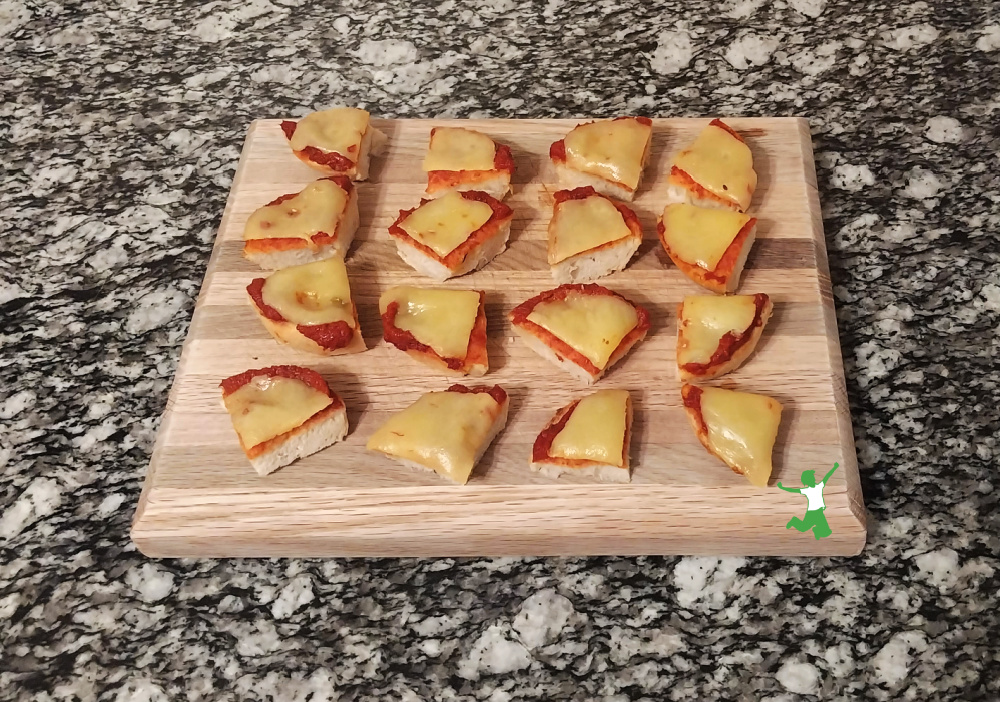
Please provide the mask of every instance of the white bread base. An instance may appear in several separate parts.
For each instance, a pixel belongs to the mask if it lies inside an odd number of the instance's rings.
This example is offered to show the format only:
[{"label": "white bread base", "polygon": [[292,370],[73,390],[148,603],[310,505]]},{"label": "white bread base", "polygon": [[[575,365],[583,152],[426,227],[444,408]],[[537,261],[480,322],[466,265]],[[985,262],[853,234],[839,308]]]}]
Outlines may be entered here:
[{"label": "white bread base", "polygon": [[352,180],[359,181],[367,180],[370,168],[370,159],[372,155],[380,155],[384,150],[388,140],[387,136],[379,130],[369,124],[369,126],[364,135],[360,147],[360,152],[355,174],[353,175]]},{"label": "white bread base", "polygon": [[614,246],[591,252],[583,252],[551,266],[552,277],[558,283],[582,283],[596,280],[625,268],[641,244],[641,237],[628,237]]},{"label": "white bread base", "polygon": [[[552,463],[545,461],[535,462],[529,461],[530,468],[546,477],[557,478],[564,473],[596,478],[599,482],[618,483],[631,483],[630,454],[631,430],[633,422],[633,406],[630,399],[627,405],[625,435],[624,457],[623,466],[618,466],[607,464],[594,463],[586,467],[573,468],[557,463]],[[546,430],[563,416],[564,412],[560,410],[546,426]]]},{"label": "white bread base", "polygon": [[304,335],[297,329],[297,325],[287,321],[278,321],[272,320],[262,315],[251,297],[251,303],[261,322],[275,340],[298,350],[318,355],[329,356],[366,352],[367,347],[361,334],[356,316],[354,322],[354,334],[348,345],[340,348],[331,350],[322,346],[310,338]]},{"label": "white bread base", "polygon": [[[438,358],[430,356],[422,352],[412,349],[402,351],[416,361],[448,376],[461,378],[467,376],[476,377],[480,377],[485,375],[488,370],[488,365],[484,364],[474,364],[466,371],[454,370]],[[394,351],[399,351],[399,349],[391,343],[385,342],[383,344]]]},{"label": "white bread base", "polygon": [[635,193],[641,185],[641,172],[639,183],[634,191],[623,184],[611,182],[601,177],[575,170],[562,162],[552,161],[558,175],[560,188],[567,189],[588,186],[592,186],[596,192],[624,201],[632,201]]},{"label": "white bread base", "polygon": [[705,198],[698,196],[692,191],[682,186],[674,184],[668,184],[665,205],[674,204],[688,204],[703,208],[712,209],[728,210],[732,211],[743,212],[736,203],[726,203],[714,198]]},{"label": "white bread base", "polygon": [[528,347],[545,359],[579,379],[590,386],[595,383],[636,345],[645,338],[645,334],[635,339],[635,341],[626,348],[616,352],[611,357],[606,367],[594,375],[568,358],[561,358],[547,344],[527,330],[514,323],[512,327],[516,334],[522,338]]},{"label": "white bread base", "polygon": [[551,478],[557,478],[564,473],[569,474],[596,478],[599,482],[616,483],[628,483],[632,480],[628,469],[608,464],[596,464],[582,468],[570,468],[560,464],[541,462],[531,462],[531,468],[543,476]]},{"label": "white bread base", "polygon": [[445,265],[413,246],[409,242],[394,237],[399,255],[408,264],[418,272],[440,282],[448,279],[466,274],[483,266],[505,250],[510,232],[510,219],[499,227],[499,231],[495,235],[469,254],[459,267],[454,270],[448,269]]},{"label": "white bread base", "polygon": [[276,270],[292,266],[305,264],[336,257],[345,258],[359,226],[360,221],[357,190],[353,188],[343,218],[338,224],[336,240],[315,249],[305,246],[301,248],[271,252],[248,252],[244,249],[244,257],[266,270]]},{"label": "white bread base", "polygon": [[[477,450],[474,460],[473,469],[470,476],[475,472],[475,467],[498,434],[504,429],[508,418],[509,400],[509,396],[500,408],[500,411],[492,426],[486,438]],[[433,473],[442,477],[448,477],[424,465],[408,459],[405,459],[390,455],[389,457],[397,461],[403,465],[416,471],[424,471]]]},{"label": "white bread base", "polygon": [[505,171],[492,178],[473,182],[460,184],[431,191],[427,190],[428,197],[432,199],[438,198],[451,192],[459,192],[476,191],[483,192],[498,200],[502,200],[511,192],[510,183],[510,174]]},{"label": "white bread base", "polygon": [[288,464],[317,452],[345,438],[348,428],[346,408],[342,407],[327,418],[311,426],[305,431],[298,433],[259,456],[249,459],[256,472],[261,476],[265,476]]},{"label": "white bread base", "polygon": [[589,385],[593,384],[603,375],[603,371],[594,376],[569,359],[562,359],[547,345],[540,339],[515,324],[513,329],[524,341],[528,347],[547,360]]}]

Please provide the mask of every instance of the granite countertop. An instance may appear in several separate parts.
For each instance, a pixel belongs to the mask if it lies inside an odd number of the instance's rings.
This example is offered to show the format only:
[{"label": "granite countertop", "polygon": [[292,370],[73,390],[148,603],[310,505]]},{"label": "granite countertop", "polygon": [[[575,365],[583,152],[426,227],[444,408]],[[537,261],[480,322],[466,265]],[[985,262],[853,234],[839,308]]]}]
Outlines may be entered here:
[{"label": "granite countertop", "polygon": [[[1000,196],[997,189],[1000,25],[989,3],[828,3],[824,0],[517,2],[347,2],[332,10],[298,0],[47,3],[1,0],[0,257],[0,700],[330,700],[997,699],[1000,694],[1000,514],[997,461],[1000,300]],[[869,544],[853,559],[661,558],[207,561],[151,561],[135,551],[127,530],[247,125],[255,118],[292,115],[339,102],[363,105],[380,116],[803,115],[811,121],[852,411],[870,523]]]}]

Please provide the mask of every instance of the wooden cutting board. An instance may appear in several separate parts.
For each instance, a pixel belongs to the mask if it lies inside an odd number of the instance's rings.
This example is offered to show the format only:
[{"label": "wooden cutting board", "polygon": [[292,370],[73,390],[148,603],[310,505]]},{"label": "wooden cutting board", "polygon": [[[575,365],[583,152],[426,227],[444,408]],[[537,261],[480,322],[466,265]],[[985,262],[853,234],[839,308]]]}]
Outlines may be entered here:
[{"label": "wooden cutting board", "polygon": [[[574,120],[375,120],[389,138],[388,152],[374,160],[370,181],[359,185],[361,226],[346,262],[368,352],[325,359],[279,345],[266,333],[246,300],[245,286],[262,271],[241,257],[243,223],[253,210],[320,177],[293,157],[276,120],[258,120],[251,125],[161,425],[133,525],[132,539],[149,556],[388,556],[670,554],[851,555],[864,548],[866,526],[833,304],[808,123],[800,118],[727,119],[748,140],[760,181],[751,209],[760,221],[740,293],[768,292],[775,312],[751,361],[714,384],[772,395],[784,405],[770,488],[755,488],[702,449],[683,411],[675,371],[675,307],[684,295],[706,293],[674,268],[657,242],[655,219],[664,206],[670,159],[708,123],[708,119],[657,119],[644,183],[633,205],[644,225],[645,241],[628,269],[599,281],[651,310],[651,334],[596,386],[630,389],[636,409],[630,485],[607,485],[576,477],[544,478],[528,470],[533,439],[555,410],[587,390],[515,340],[505,314],[522,300],[553,286],[546,262],[546,234],[556,180],[547,156],[549,145],[578,123]],[[364,449],[368,436],[389,416],[428,391],[444,389],[453,381],[383,345],[377,306],[378,294],[394,284],[430,284],[400,260],[386,230],[400,210],[419,203],[426,178],[420,166],[432,126],[467,125],[512,146],[517,168],[514,193],[506,200],[515,210],[509,249],[482,270],[443,285],[487,290],[490,371],[482,381],[503,386],[511,396],[510,420],[464,487],[450,484],[433,474],[412,471]],[[300,364],[318,370],[346,402],[351,429],[347,440],[263,478],[257,476],[242,453],[222,402],[218,382],[233,373],[274,364]],[[832,535],[822,540],[785,528],[790,517],[805,515],[806,498],[776,489],[775,481],[799,487],[803,469],[823,475],[836,461],[841,466],[824,490]]]}]

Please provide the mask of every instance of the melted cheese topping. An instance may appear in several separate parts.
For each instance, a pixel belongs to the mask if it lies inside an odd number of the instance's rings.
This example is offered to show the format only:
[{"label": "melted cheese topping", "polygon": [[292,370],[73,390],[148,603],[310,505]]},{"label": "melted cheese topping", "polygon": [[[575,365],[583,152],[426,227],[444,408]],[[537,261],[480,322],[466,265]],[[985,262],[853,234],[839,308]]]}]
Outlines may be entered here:
[{"label": "melted cheese topping", "polygon": [[645,156],[652,132],[651,127],[630,118],[595,122],[577,126],[565,137],[566,163],[574,169],[595,175],[610,181],[623,184],[634,190],[638,186]]},{"label": "melted cheese topping", "polygon": [[244,240],[277,238],[297,238],[308,239],[321,232],[333,235],[346,208],[348,195],[339,185],[329,180],[319,180],[309,185],[294,197],[278,204],[265,206],[252,213],[248,219],[244,231]]},{"label": "melted cheese topping", "polygon": [[346,268],[342,259],[332,258],[312,263],[285,268],[274,273],[265,280],[261,295],[263,302],[276,310],[288,321],[297,325],[314,325],[345,321],[353,324],[353,312]]},{"label": "melted cheese topping", "polygon": [[498,414],[498,403],[487,393],[430,392],[424,395],[408,408],[394,415],[373,434],[367,444],[367,448],[399,458],[415,462],[459,483],[466,483],[475,465],[477,454],[488,438],[494,421]]},{"label": "melted cheese topping", "polygon": [[492,139],[482,133],[462,128],[436,128],[431,138],[428,151],[423,162],[423,171],[443,170],[448,171],[473,170],[493,170],[496,147]]},{"label": "melted cheese topping", "polygon": [[699,185],[723,199],[735,204],[742,210],[746,210],[750,203],[757,181],[757,176],[753,168],[752,153],[747,145],[722,128],[710,125],[704,129],[692,144],[678,154],[673,165],[684,171]]},{"label": "melted cheese topping", "polygon": [[430,248],[440,256],[444,257],[463,243],[493,216],[493,209],[487,203],[467,199],[457,192],[450,193],[421,205],[402,221],[399,225],[409,236]]},{"label": "melted cheese topping", "polygon": [[300,426],[312,416],[332,404],[332,399],[308,384],[299,380],[280,376],[272,377],[262,375],[255,377],[249,382],[224,398],[225,407],[231,416],[233,425],[245,448],[249,449]]},{"label": "melted cheese topping", "polygon": [[370,115],[367,111],[356,108],[342,107],[311,113],[298,122],[290,142],[291,148],[296,151],[312,146],[326,152],[336,152],[357,163],[364,134],[368,128]]},{"label": "melted cheese topping", "polygon": [[671,204],[666,207],[663,213],[664,239],[670,250],[682,260],[699,266],[709,271],[713,271],[742,228],[752,218],[748,215],[728,210],[702,208],[686,204]]},{"label": "melted cheese topping", "polygon": [[605,368],[611,356],[622,340],[638,324],[638,316],[631,304],[615,296],[570,293],[562,300],[540,302],[526,318],[547,330],[587,358],[599,369]]},{"label": "melted cheese topping", "polygon": [[549,455],[568,459],[591,460],[606,464],[622,467],[626,426],[627,404],[630,395],[627,390],[601,390],[580,400],[561,431],[554,437],[549,451]]},{"label": "melted cheese topping", "polygon": [[442,358],[464,358],[467,354],[470,337],[478,315],[480,300],[479,292],[463,290],[431,289],[402,286],[390,289],[381,296],[379,302],[380,310],[383,315],[390,303],[396,301],[399,307],[394,322],[398,328],[409,332],[420,342],[429,346]]},{"label": "melted cheese topping", "polygon": [[734,295],[732,296],[691,296],[684,298],[680,316],[680,334],[677,347],[677,361],[679,365],[710,362],[723,336],[728,332],[741,333],[747,330],[752,324],[756,315],[756,307],[754,295]]},{"label": "melted cheese topping", "polygon": [[713,451],[728,464],[742,472],[755,486],[766,487],[772,468],[772,450],[777,434],[782,406],[775,400],[766,396],[739,392],[711,387],[702,387],[701,413],[708,430],[708,441]]},{"label": "melted cheese topping", "polygon": [[608,199],[596,195],[581,200],[577,199],[564,201],[556,204],[554,215],[549,227],[550,245],[548,255],[548,263],[555,264],[581,253],[631,235],[631,231],[628,227],[622,215]]}]

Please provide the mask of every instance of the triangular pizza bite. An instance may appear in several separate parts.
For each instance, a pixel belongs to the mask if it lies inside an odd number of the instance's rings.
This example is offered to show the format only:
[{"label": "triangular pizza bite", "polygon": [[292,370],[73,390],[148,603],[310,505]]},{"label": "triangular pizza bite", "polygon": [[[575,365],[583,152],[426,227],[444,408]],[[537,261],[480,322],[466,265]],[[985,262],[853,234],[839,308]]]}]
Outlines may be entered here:
[{"label": "triangular pizza bite", "polygon": [[311,113],[298,121],[282,121],[281,127],[295,156],[311,167],[329,175],[344,175],[355,181],[362,181],[368,178],[371,154],[380,154],[387,140],[386,136],[371,125],[369,112],[361,109],[348,107],[340,107]]},{"label": "triangular pizza bite", "polygon": [[589,384],[596,382],[636,344],[645,338],[650,326],[649,311],[618,294],[597,284],[567,284],[541,293],[514,308],[508,315],[514,330],[534,352]]},{"label": "triangular pizza bite", "polygon": [[389,234],[394,238],[400,257],[417,271],[439,281],[466,274],[483,266],[504,250],[509,236],[513,210],[492,196],[478,191],[453,192],[432,200],[422,200],[418,207],[402,211],[389,229]]},{"label": "triangular pizza bite", "polygon": [[632,420],[632,404],[628,390],[599,390],[560,409],[534,441],[530,464],[531,468],[549,477],[557,477],[563,473],[595,477],[604,482],[630,482],[629,450]]},{"label": "triangular pizza bite", "polygon": [[642,174],[649,157],[652,134],[652,120],[644,117],[620,117],[615,119],[590,122],[576,126],[562,139],[550,145],[550,158],[558,174],[560,184],[567,188],[591,186],[598,192],[623,200],[631,201],[641,182]]},{"label": "triangular pizza bite", "polygon": [[501,201],[510,191],[510,183],[515,168],[512,153],[508,146],[495,143],[489,136],[477,131],[456,127],[438,127],[431,130],[428,150],[422,165],[428,179],[426,193],[432,197],[439,197],[449,192],[473,190],[486,193]]},{"label": "triangular pizza bite", "polygon": [[677,155],[673,163],[668,180],[668,196],[671,202],[683,202],[703,207],[727,209],[744,212],[749,208],[757,183],[757,175],[753,167],[752,153],[740,135],[720,120],[715,119],[704,129],[694,141]]},{"label": "triangular pizza bite", "polygon": [[481,376],[488,370],[485,300],[485,292],[472,290],[435,289],[399,286],[388,290],[379,298],[379,307],[383,325],[383,335],[386,342],[405,352],[418,361],[449,374]]},{"label": "triangular pizza bite", "polygon": [[773,307],[768,294],[758,293],[754,295],[709,296],[686,296],[677,309],[677,332],[676,359],[680,381],[703,380],[718,377],[741,366],[753,352],[772,313]]},{"label": "triangular pizza bite", "polygon": [[229,414],[243,450],[258,474],[265,475],[341,440],[346,436],[348,425],[345,405],[317,372],[304,367],[284,365],[249,370],[225,379],[220,384],[223,394],[223,402]]},{"label": "triangular pizza bite", "polygon": [[447,391],[426,393],[410,406],[390,417],[368,440],[367,449],[385,454],[411,468],[431,470],[457,483],[466,484],[475,466],[492,441],[506,424],[509,401],[507,394],[499,385],[468,388],[462,385],[452,385]]},{"label": "triangular pizza bite", "polygon": [[662,247],[681,272],[698,284],[716,293],[734,292],[738,288],[742,272],[756,236],[756,219],[738,212],[698,207],[686,204],[669,204],[658,221],[658,232]]},{"label": "triangular pizza bite", "polygon": [[321,355],[336,355],[367,350],[359,326],[356,306],[353,302],[345,264],[339,257],[282,269],[265,278],[254,279],[247,288],[249,298],[263,325],[276,340],[299,350]]},{"label": "triangular pizza bite", "polygon": [[782,407],[779,402],[767,396],[712,387],[684,385],[682,389],[683,404],[698,438],[708,451],[722,460],[735,472],[744,475],[754,486],[767,487],[772,469],[772,453],[780,422]]},{"label": "triangular pizza bite", "polygon": [[571,190],[557,191],[554,196],[553,214],[548,227],[548,259],[553,277],[559,283],[579,283],[592,281],[623,269],[642,243],[642,228],[637,216],[630,208],[596,192],[591,185]]},{"label": "triangular pizza bite", "polygon": [[334,176],[311,183],[300,192],[280,196],[251,214],[244,228],[244,257],[256,263],[264,269],[276,269],[334,257],[345,257],[358,228],[359,218],[357,191],[347,176]]}]

